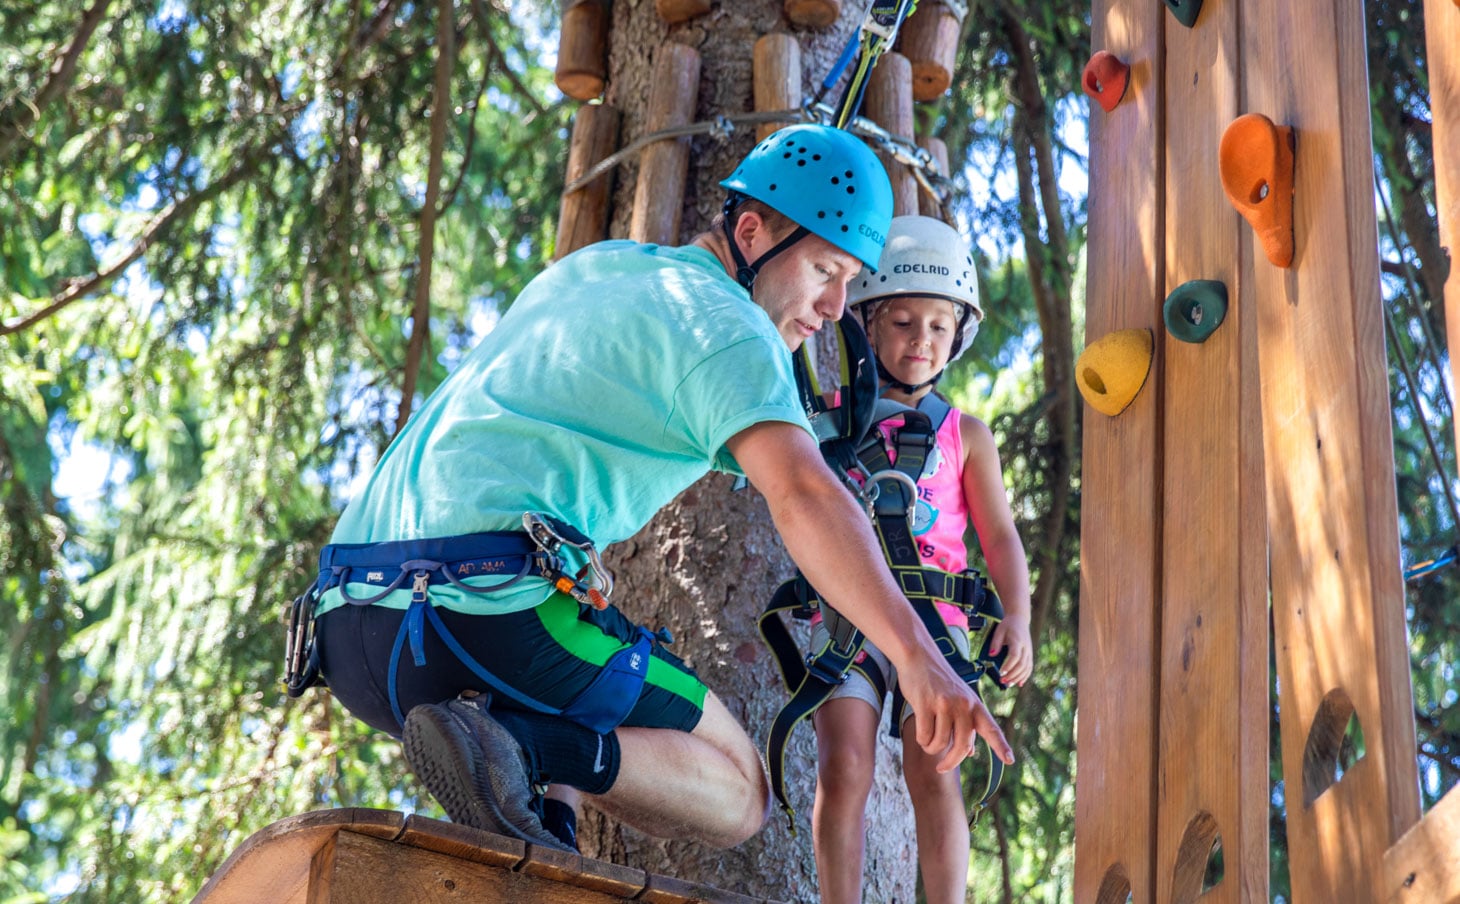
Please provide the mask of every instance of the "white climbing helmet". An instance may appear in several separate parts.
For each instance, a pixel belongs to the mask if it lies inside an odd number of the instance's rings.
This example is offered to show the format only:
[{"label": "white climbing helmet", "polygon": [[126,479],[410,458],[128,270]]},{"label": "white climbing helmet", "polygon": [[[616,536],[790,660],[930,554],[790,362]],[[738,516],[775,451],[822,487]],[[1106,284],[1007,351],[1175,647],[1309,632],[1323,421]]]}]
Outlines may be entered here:
[{"label": "white climbing helmet", "polygon": [[969,247],[957,230],[940,220],[924,216],[899,216],[892,219],[880,266],[875,270],[865,266],[848,286],[847,304],[859,317],[864,327],[868,324],[880,303],[897,296],[917,295],[948,299],[961,310],[959,328],[948,363],[958,358],[971,344],[984,314],[980,301],[974,263]]}]

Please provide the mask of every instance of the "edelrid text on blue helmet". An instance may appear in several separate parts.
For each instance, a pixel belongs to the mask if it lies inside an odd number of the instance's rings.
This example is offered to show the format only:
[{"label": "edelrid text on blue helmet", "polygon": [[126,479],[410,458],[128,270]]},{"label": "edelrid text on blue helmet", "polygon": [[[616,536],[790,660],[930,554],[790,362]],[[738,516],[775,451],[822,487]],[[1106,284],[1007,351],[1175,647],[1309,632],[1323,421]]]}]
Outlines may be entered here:
[{"label": "edelrid text on blue helmet", "polygon": [[719,183],[722,187],[760,201],[875,270],[880,259],[893,214],[893,200],[890,182],[883,165],[867,145],[847,131],[817,124],[799,124],[780,129],[759,143],[744,159],[730,177]]}]

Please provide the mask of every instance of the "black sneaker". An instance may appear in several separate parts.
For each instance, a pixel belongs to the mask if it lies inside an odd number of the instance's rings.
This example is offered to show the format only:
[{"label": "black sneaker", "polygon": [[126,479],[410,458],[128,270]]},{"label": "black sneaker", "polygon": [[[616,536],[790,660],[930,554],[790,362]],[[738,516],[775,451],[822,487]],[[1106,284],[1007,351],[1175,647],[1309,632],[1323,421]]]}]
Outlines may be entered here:
[{"label": "black sneaker", "polygon": [[414,707],[406,717],[403,733],[404,752],[412,769],[454,822],[560,850],[574,851],[542,826],[540,796],[534,789],[530,766],[522,748],[500,723],[490,717],[475,700],[459,698],[444,704],[425,704]]},{"label": "black sneaker", "polygon": [[565,802],[545,797],[542,801],[542,814],[541,821],[544,828],[556,838],[576,851],[579,850],[576,831],[577,822],[575,809]]}]

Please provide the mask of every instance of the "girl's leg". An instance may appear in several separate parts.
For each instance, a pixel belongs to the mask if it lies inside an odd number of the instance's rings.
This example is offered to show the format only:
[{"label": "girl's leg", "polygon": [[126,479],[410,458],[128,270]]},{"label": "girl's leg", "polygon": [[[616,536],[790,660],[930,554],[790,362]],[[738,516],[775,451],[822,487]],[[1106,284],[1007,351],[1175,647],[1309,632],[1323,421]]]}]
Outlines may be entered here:
[{"label": "girl's leg", "polygon": [[962,904],[966,901],[970,848],[970,839],[958,770],[941,774],[936,771],[937,757],[927,754],[915,741],[911,725],[905,722],[903,733],[904,768],[905,778],[914,810],[918,847],[918,859],[928,904]]},{"label": "girl's leg", "polygon": [[879,713],[864,700],[847,697],[829,700],[818,709],[813,717],[817,738],[817,782],[812,820],[814,849],[822,904],[860,904],[865,842],[865,811],[874,773],[876,733]]}]

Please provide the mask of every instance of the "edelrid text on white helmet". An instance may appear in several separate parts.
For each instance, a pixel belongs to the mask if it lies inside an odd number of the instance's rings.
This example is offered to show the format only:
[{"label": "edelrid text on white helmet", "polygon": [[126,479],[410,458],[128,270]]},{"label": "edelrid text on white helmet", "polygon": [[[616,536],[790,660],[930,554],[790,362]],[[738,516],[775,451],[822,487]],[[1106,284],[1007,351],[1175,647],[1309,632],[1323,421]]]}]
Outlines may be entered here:
[{"label": "edelrid text on white helmet", "polygon": [[960,308],[960,329],[950,356],[950,363],[970,346],[984,314],[980,301],[974,262],[968,245],[954,228],[937,219],[923,216],[900,216],[892,220],[880,265],[876,271],[865,266],[848,286],[847,304],[857,313],[866,327],[880,303],[892,297],[912,295],[947,299]]}]

